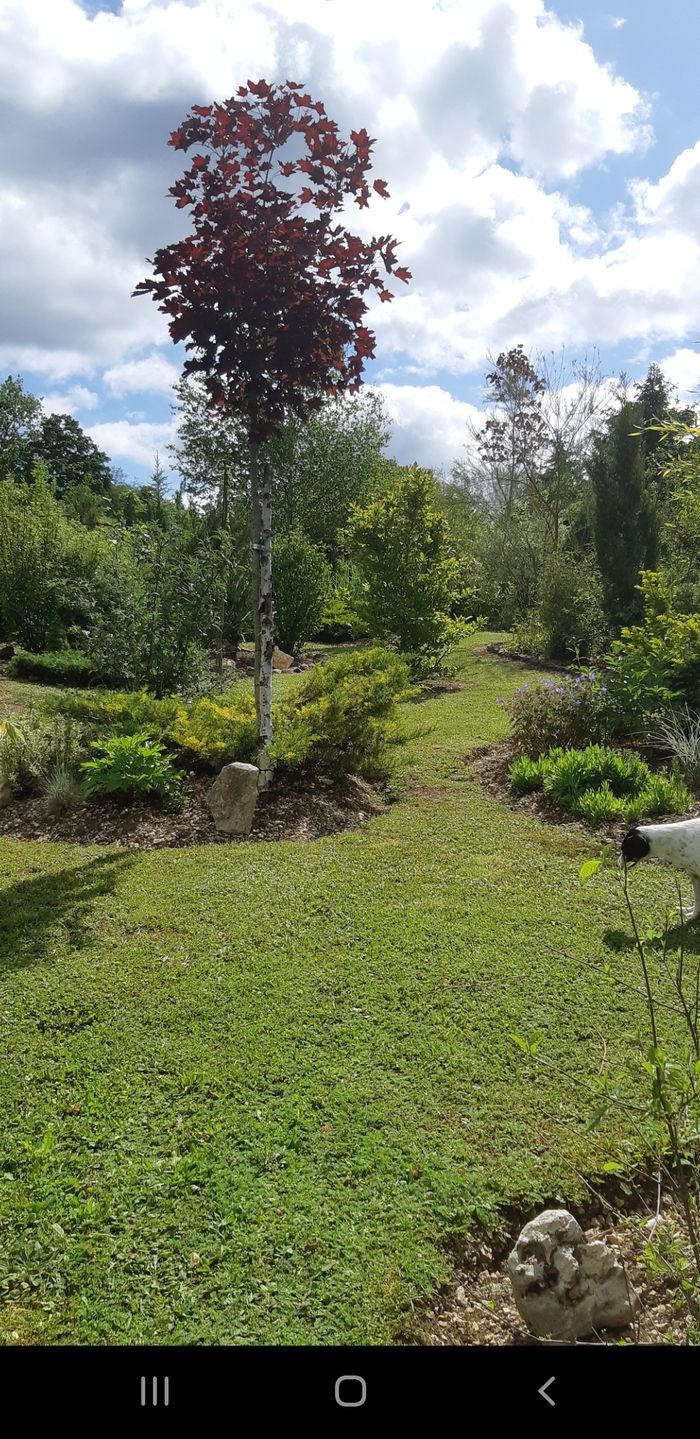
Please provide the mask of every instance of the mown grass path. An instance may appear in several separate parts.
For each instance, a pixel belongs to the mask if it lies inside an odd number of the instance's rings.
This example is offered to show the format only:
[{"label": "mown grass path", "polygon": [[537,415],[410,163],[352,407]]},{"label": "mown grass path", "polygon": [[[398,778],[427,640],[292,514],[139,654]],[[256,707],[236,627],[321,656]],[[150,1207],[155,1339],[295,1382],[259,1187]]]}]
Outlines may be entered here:
[{"label": "mown grass path", "polygon": [[[464,1237],[499,1206],[576,1193],[575,1168],[591,1174],[615,1148],[616,1134],[587,1133],[590,1097],[559,1074],[531,1068],[510,1035],[540,1030],[550,1060],[588,1081],[606,1060],[614,1070],[642,1022],[639,1003],[613,993],[601,970],[606,958],[633,971],[633,957],[610,946],[625,922],[618,894],[604,874],[581,887],[577,869],[597,847],[579,832],[545,826],[494,801],[467,778],[461,759],[471,747],[502,737],[507,723],[495,700],[523,680],[519,668],[473,652],[481,634],[461,651],[462,691],[408,707],[410,722],[432,721],[434,730],[400,754],[399,775],[408,795],[365,828],[315,842],[222,846],[137,853],[0,841],[0,1217],[0,1335],[9,1343],[387,1343],[415,1302],[450,1276],[448,1239]],[[635,877],[636,889],[659,912],[672,895],[669,877],[651,868]]]}]

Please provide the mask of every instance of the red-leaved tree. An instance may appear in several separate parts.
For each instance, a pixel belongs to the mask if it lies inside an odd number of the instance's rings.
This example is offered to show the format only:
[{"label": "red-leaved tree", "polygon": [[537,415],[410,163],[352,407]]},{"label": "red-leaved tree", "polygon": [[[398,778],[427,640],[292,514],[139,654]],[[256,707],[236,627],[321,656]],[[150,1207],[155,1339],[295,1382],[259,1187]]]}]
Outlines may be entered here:
[{"label": "red-leaved tree", "polygon": [[[384,302],[393,299],[375,264],[380,257],[385,271],[407,283],[410,271],[396,267],[395,240],[386,235],[364,242],[331,219],[348,195],[362,208],[368,205],[371,140],[365,130],[350,131],[350,142],[343,141],[322,106],[293,81],[274,86],[262,80],[239,87],[236,96],[220,104],[196,105],[168,141],[174,149],[198,148],[187,171],[170,189],[178,208],[191,207],[195,233],[156,252],[151,263],[157,277],[141,281],[133,295],[150,293],[168,315],[170,335],[192,352],[183,373],[200,373],[212,406],[226,406],[243,420],[249,441],[255,679],[261,789],[268,785],[272,771],[265,752],[272,737],[271,686],[274,627],[271,557],[271,477],[268,463],[259,464],[259,445],[278,431],[289,410],[305,420],[331,395],[359,389],[364,360],[374,355],[375,337],[361,322],[368,307],[363,296],[373,287]],[[386,182],[376,179],[373,190],[386,198]]]}]

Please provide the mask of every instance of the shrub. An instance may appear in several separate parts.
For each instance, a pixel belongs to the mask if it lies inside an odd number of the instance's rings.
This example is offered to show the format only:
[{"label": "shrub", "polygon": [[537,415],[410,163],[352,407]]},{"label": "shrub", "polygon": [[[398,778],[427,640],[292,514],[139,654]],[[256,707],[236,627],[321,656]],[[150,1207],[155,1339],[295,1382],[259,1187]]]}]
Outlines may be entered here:
[{"label": "shrub", "polygon": [[232,761],[250,761],[256,754],[256,720],[254,699],[249,695],[236,696],[232,693],[203,697],[187,702],[173,696],[157,699],[146,691],[109,693],[104,691],[83,695],[54,696],[42,702],[47,713],[59,713],[82,721],[98,737],[106,731],[115,736],[147,735],[188,758],[213,769]]},{"label": "shrub", "polygon": [[65,694],[42,698],[41,706],[44,713],[62,715],[81,721],[94,731],[106,729],[112,733],[125,735],[146,732],[159,739],[165,739],[183,704],[177,697],[156,698],[145,690],[130,692],[96,691],[85,694]]},{"label": "shrub", "polygon": [[169,806],[175,806],[182,798],[182,781],[168,759],[163,746],[145,734],[114,736],[94,743],[95,759],[83,762],[80,767],[83,776],[82,793],[85,798],[100,795],[121,795],[131,798],[153,794]]},{"label": "shrub", "polygon": [[185,520],[178,520],[165,531],[155,524],[141,526],[138,530],[121,534],[113,562],[112,588],[98,611],[88,641],[90,655],[104,683],[125,689],[148,687],[159,697],[190,685],[199,675],[206,658],[202,646],[214,635],[223,582],[220,558],[210,537],[187,529]]},{"label": "shrub", "polygon": [[625,818],[631,823],[637,823],[642,817],[685,814],[692,805],[692,796],[685,785],[680,774],[672,771],[669,776],[656,773],[651,773],[639,797],[626,803]]},{"label": "shrub", "polygon": [[331,588],[325,602],[319,628],[313,637],[329,643],[350,642],[368,635],[367,623],[360,612],[366,585],[358,567],[345,560],[339,560],[332,574]]},{"label": "shrub", "polygon": [[621,817],[631,824],[654,815],[683,814],[693,802],[677,768],[672,768],[670,776],[654,774],[640,757],[634,754],[623,755],[608,747],[594,745],[578,750],[554,750],[534,761],[525,756],[518,757],[509,770],[511,790],[518,795],[542,788],[565,811],[596,825]]},{"label": "shrub", "polygon": [[639,588],[644,600],[644,619],[642,624],[623,628],[620,639],[613,643],[607,660],[608,712],[615,733],[633,733],[653,726],[660,714],[677,700],[696,705],[700,703],[700,615],[674,612],[668,587],[662,575],[655,571],[643,571]]},{"label": "shrub", "polygon": [[20,793],[37,787],[46,771],[46,750],[45,739],[36,726],[34,717],[30,715],[25,720],[21,729],[7,722],[0,723],[0,775],[5,779]]},{"label": "shrub", "polygon": [[0,773],[20,792],[42,789],[51,774],[57,767],[75,773],[79,763],[86,755],[87,739],[83,728],[70,717],[55,716],[51,724],[31,710],[24,721],[21,729],[6,722],[0,723]]},{"label": "shrub", "polygon": [[438,494],[432,474],[412,465],[384,495],[363,509],[353,506],[346,533],[347,550],[367,581],[361,608],[371,634],[385,643],[394,635],[416,678],[440,671],[446,656],[469,627],[466,621],[451,619],[449,614],[458,586],[459,561],[450,554],[447,525],[437,506]]},{"label": "shrub", "polygon": [[609,734],[620,736],[639,735],[658,722],[660,715],[680,697],[680,690],[672,688],[669,682],[669,668],[663,655],[650,653],[645,656],[635,652],[626,653],[616,647],[619,642],[615,642],[605,662],[605,676],[606,696],[604,713]]},{"label": "shrub", "polygon": [[35,654],[17,648],[7,666],[6,673],[8,677],[49,684],[84,685],[89,684],[94,675],[93,665],[88,656],[80,651],[67,649]]},{"label": "shrub", "polygon": [[696,793],[700,790],[700,712],[693,714],[686,703],[684,715],[672,713],[657,720],[657,730],[653,738],[658,747],[670,752],[677,761],[684,780],[691,790]]},{"label": "shrub", "polygon": [[292,530],[275,541],[273,549],[273,575],[276,635],[282,650],[293,655],[298,654],[304,643],[315,635],[319,627],[330,584],[330,568],[320,547],[312,543],[301,530]]},{"label": "shrub", "polygon": [[320,624],[313,637],[327,643],[337,643],[350,642],[359,637],[366,629],[358,612],[341,596],[331,595],[325,604],[322,612]]},{"label": "shrub", "polygon": [[592,742],[600,742],[608,737],[608,723],[606,707],[606,683],[601,684],[595,670],[569,678],[529,682],[517,689],[503,704],[510,721],[511,731],[521,752],[535,759],[555,746],[576,747]]},{"label": "shrub", "polygon": [[352,773],[373,777],[386,773],[389,746],[403,741],[406,736],[399,726],[395,712],[397,701],[418,692],[410,683],[408,665],[398,656],[380,647],[339,657],[309,671],[296,693],[275,709],[275,735],[271,748],[271,758],[280,765],[291,767],[310,764],[334,776]]},{"label": "shrub", "polygon": [[254,698],[248,694],[236,699],[226,695],[218,699],[200,698],[188,706],[180,707],[165,736],[186,757],[209,767],[217,767],[232,762],[253,762],[257,751],[257,722]]},{"label": "shrub", "polygon": [[526,653],[549,659],[573,660],[581,656],[589,659],[600,654],[605,646],[606,630],[601,577],[594,562],[589,558],[578,559],[570,554],[564,553],[549,557],[543,569],[538,604],[518,622],[514,630],[516,648]]}]

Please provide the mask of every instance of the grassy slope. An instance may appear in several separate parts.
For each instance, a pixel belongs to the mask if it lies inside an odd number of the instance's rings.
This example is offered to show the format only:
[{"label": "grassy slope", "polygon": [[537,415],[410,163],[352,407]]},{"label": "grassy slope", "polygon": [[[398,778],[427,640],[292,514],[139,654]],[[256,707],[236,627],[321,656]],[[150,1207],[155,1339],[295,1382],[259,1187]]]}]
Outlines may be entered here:
[{"label": "grassy slope", "polygon": [[[410,721],[434,721],[434,731],[401,756],[402,779],[415,787],[408,797],[362,830],[311,843],[216,846],[144,854],[0,841],[0,1100],[5,1137],[0,1168],[0,1297],[0,1336],[25,1342],[218,1343],[388,1343],[409,1304],[450,1275],[447,1240],[498,1204],[575,1193],[572,1165],[591,1171],[603,1156],[603,1138],[583,1130],[590,1100],[556,1076],[532,1069],[510,1040],[512,1031],[544,1031],[546,1052],[586,1077],[597,1072],[605,1042],[614,1068],[637,1025],[636,1001],[612,997],[600,971],[606,932],[624,927],[619,900],[604,875],[582,888],[576,873],[592,842],[510,812],[466,779],[459,759],[471,746],[502,736],[506,721],[495,700],[523,679],[519,668],[474,655],[471,642],[460,656],[468,689],[408,708]],[[672,888],[667,875],[649,869],[636,875],[635,888],[661,909]]]}]

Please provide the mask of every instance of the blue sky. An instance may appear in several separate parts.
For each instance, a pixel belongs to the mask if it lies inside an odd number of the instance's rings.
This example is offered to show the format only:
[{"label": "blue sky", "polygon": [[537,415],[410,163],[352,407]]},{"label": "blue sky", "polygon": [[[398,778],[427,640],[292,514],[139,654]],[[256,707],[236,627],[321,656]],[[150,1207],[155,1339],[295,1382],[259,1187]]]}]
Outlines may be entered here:
[{"label": "blue sky", "polygon": [[167,189],[186,162],[167,148],[167,135],[194,103],[224,98],[248,78],[299,79],[321,100],[344,133],[363,124],[375,138],[374,173],[388,179],[391,198],[342,217],[360,234],[393,233],[414,278],[390,305],[372,307],[368,322],[377,335],[376,359],[365,368],[365,381],[382,391],[393,429],[388,453],[448,471],[482,405],[487,355],[522,341],[530,356],[553,351],[573,360],[598,348],[603,376],[642,377],[651,359],[660,362],[685,400],[700,393],[700,126],[694,102],[700,22],[698,0],[674,0],[662,9],[650,0],[580,0],[413,0],[410,25],[404,0],[258,0],[0,0],[0,100],[7,143],[0,152],[0,376],[19,373],[50,410],[71,412],[132,481],[147,481],[156,449],[169,469],[165,445],[175,436],[170,404],[185,352],[170,342],[165,319],[150,299],[130,299],[134,284],[150,272],[145,257],[185,232]]}]

